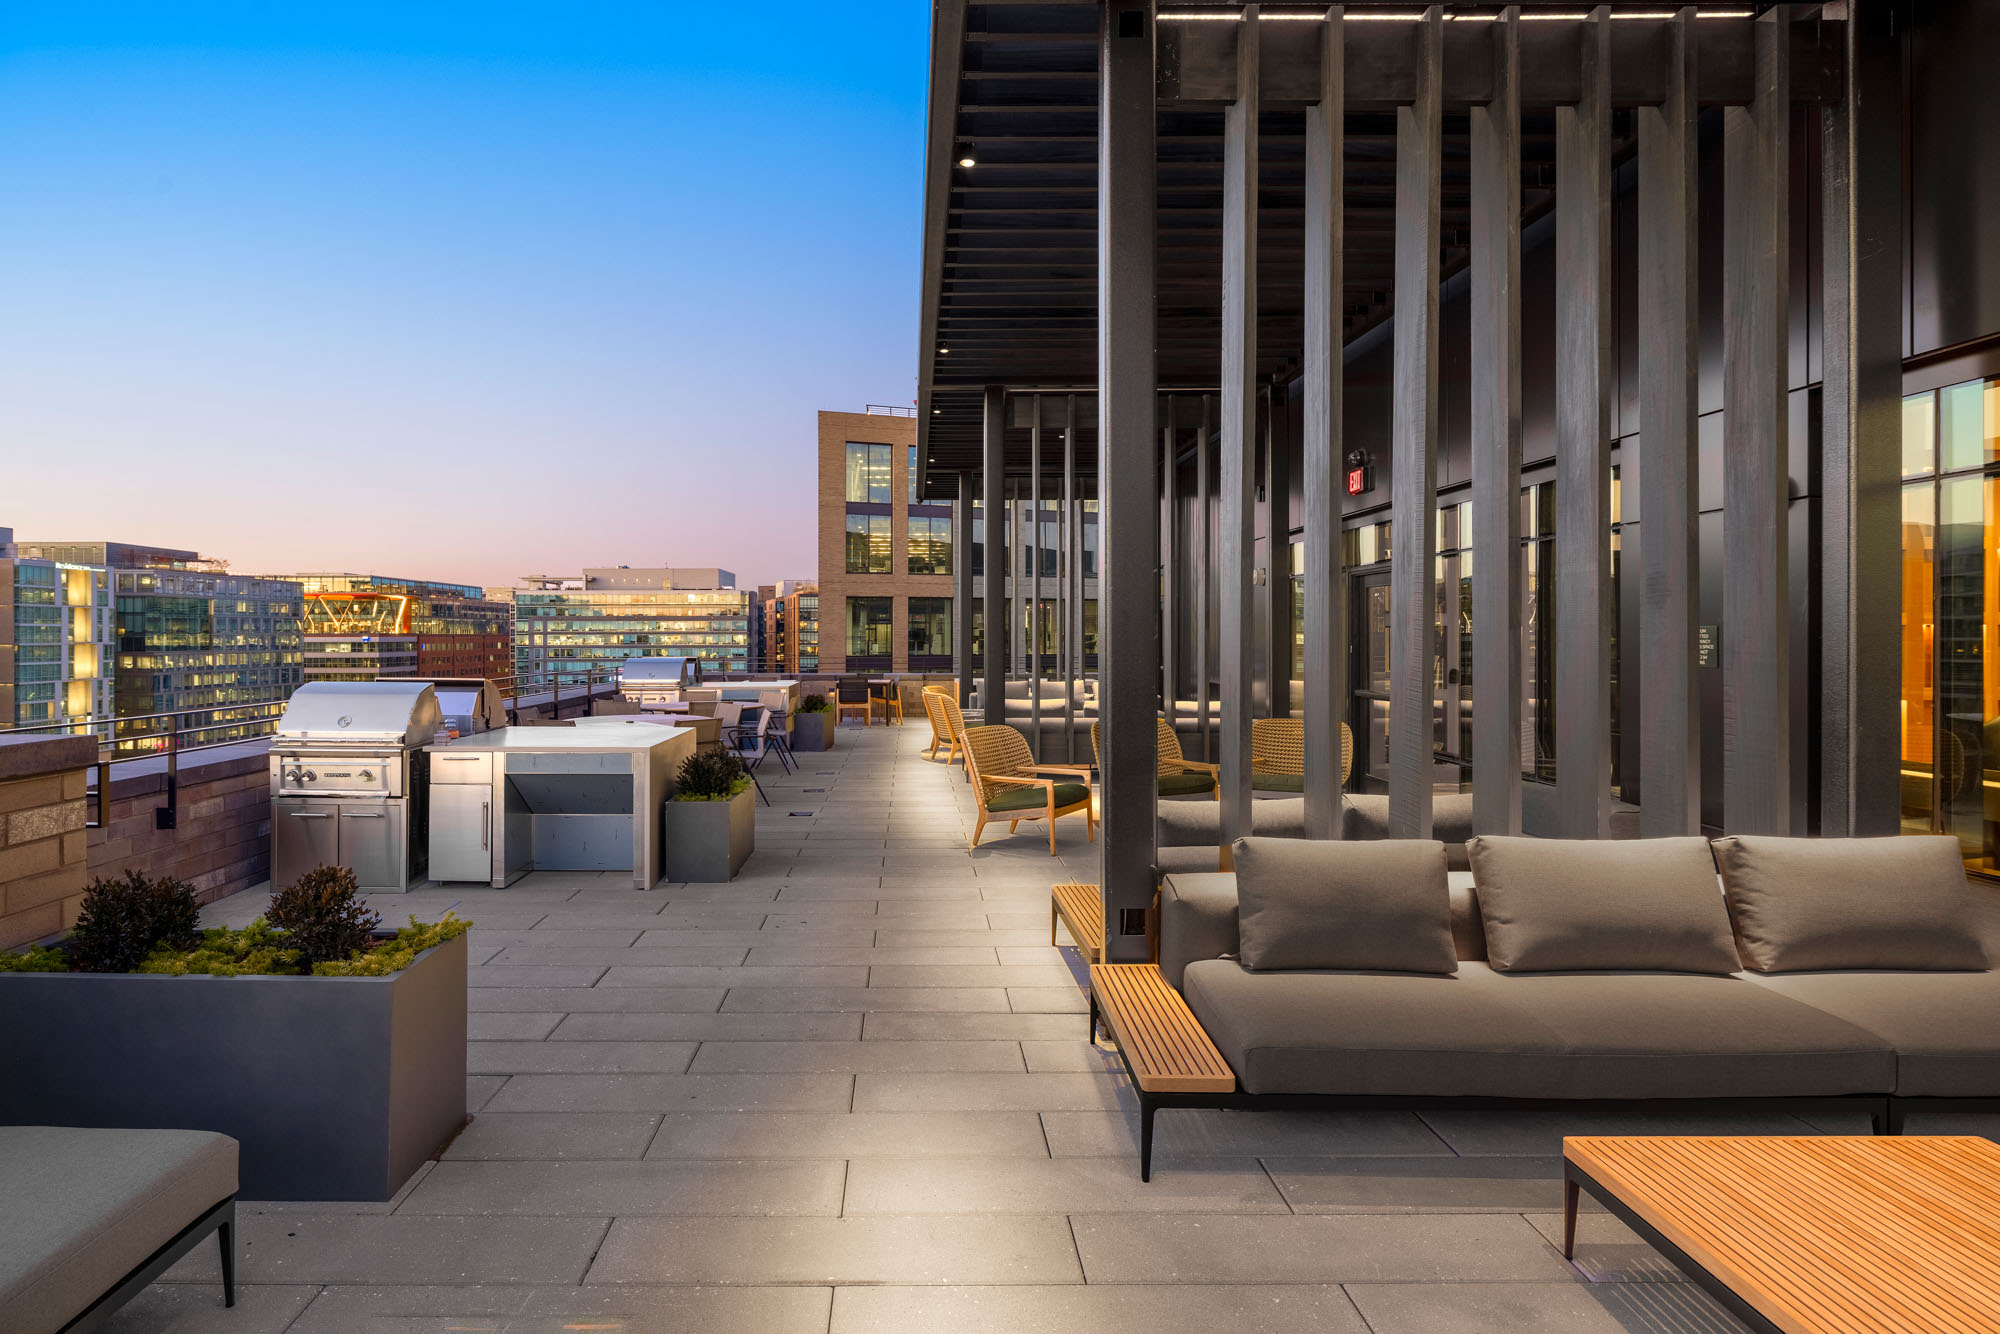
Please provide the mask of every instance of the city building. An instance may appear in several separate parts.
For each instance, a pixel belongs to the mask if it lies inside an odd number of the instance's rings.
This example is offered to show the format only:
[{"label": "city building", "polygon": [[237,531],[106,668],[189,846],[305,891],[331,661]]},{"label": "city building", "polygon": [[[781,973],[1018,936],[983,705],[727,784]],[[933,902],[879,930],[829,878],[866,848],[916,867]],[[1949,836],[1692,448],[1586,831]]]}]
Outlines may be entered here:
[{"label": "city building", "polygon": [[[960,499],[918,497],[917,420],[900,410],[872,407],[863,413],[821,411],[818,416],[820,561],[819,597],[831,611],[831,639],[819,654],[824,671],[949,672],[955,670],[957,607],[969,602],[972,654],[984,653],[984,596],[977,584],[968,600],[952,578],[956,561],[967,560],[969,577],[985,574],[986,528],[984,498],[972,493],[970,533],[957,531]],[[1007,606],[1006,676],[1019,679],[1036,670],[1047,680],[1059,676],[1068,601],[1075,595],[1081,622],[1070,629],[1083,654],[1078,673],[1096,669],[1097,528],[1095,499],[1076,499],[1073,509],[1078,596],[1068,592],[1066,546],[1073,533],[1063,524],[1061,426],[1053,397],[1043,411],[1048,425],[1039,495],[1029,477],[1009,478],[1001,545],[1021,554],[1000,580]],[[1029,640],[1029,603],[1038,607],[1039,644]],[[1024,398],[1016,403],[1017,416],[1030,408]]]},{"label": "city building", "polygon": [[815,672],[819,666],[817,638],[817,585],[810,580],[784,580],[763,588],[762,624],[768,670],[788,675]]},{"label": "city building", "polygon": [[303,626],[306,680],[365,680],[397,676],[503,678],[512,672],[512,605],[488,598],[482,587],[394,577],[343,573],[307,573],[282,577],[298,582],[304,591]]},{"label": "city building", "polygon": [[750,592],[736,589],[734,573],[716,568],[635,568],[625,566],[585,569],[579,576],[524,576],[514,596],[514,657],[516,673],[531,680],[547,680],[552,673],[562,684],[580,683],[592,672],[614,667],[630,657],[683,656],[700,658],[706,671],[749,671],[751,646]]},{"label": "city building", "polygon": [[[171,729],[187,744],[212,744],[265,734],[303,678],[302,588],[294,581],[230,573],[226,563],[194,552],[115,542],[23,541],[16,543],[14,579],[18,636],[24,588],[37,594],[29,608],[55,608],[63,630],[61,675],[31,682],[38,690],[28,703],[50,702],[39,688],[57,684],[67,705],[91,697],[99,717],[104,716],[101,661],[110,658],[110,710],[120,748],[149,748]],[[109,611],[108,637],[86,643],[78,628]],[[17,657],[15,713],[24,706]],[[95,588],[101,573],[108,606]],[[54,660],[29,663],[45,673]],[[97,675],[79,675],[79,666],[93,666]],[[37,614],[44,635],[50,618]],[[23,567],[34,571],[24,585]]]}]

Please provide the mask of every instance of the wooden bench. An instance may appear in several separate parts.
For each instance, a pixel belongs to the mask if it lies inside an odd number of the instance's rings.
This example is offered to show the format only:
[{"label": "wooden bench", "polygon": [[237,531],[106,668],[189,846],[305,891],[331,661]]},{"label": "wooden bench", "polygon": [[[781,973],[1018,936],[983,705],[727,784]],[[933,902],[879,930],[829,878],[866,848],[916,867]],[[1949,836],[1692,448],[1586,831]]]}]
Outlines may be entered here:
[{"label": "wooden bench", "polygon": [[1091,1034],[1094,1041],[1100,1017],[1115,1042],[1141,1101],[1141,1180],[1149,1180],[1154,1115],[1160,1104],[1159,1095],[1178,1095],[1171,1100],[1177,1105],[1189,1105],[1186,1095],[1232,1094],[1236,1088],[1235,1075],[1176,990],[1167,983],[1155,964],[1095,964],[1090,967]]},{"label": "wooden bench", "polygon": [[1101,891],[1096,884],[1075,882],[1053,884],[1051,903],[1051,945],[1056,941],[1056,924],[1058,919],[1069,932],[1087,963],[1096,964],[1104,960],[1104,917]]},{"label": "wooden bench", "polygon": [[1590,1137],[1564,1140],[1565,1256],[1572,1256],[1578,1192],[1585,1189],[1711,1293],[1752,1330],[1846,1334],[1964,1334],[2000,1327],[2000,1145],[1972,1137]]}]

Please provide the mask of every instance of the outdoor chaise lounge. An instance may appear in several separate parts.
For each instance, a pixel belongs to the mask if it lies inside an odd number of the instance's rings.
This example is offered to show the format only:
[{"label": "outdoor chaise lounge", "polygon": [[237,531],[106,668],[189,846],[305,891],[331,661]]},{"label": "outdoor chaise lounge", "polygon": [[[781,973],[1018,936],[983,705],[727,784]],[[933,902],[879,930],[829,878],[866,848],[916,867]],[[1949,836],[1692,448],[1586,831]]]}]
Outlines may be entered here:
[{"label": "outdoor chaise lounge", "polygon": [[1094,966],[1091,1003],[1114,1031],[1140,1096],[1142,1176],[1150,1172],[1151,1120],[1161,1106],[1260,1108],[1687,1101],[1840,1104],[1865,1110],[1879,1129],[1895,1133],[1908,1111],[2000,1107],[2000,891],[1968,885],[1955,838],[1803,839],[1749,837],[1582,841],[1482,837],[1471,841],[1471,876],[1448,876],[1443,845],[1430,841],[1314,842],[1252,838],[1235,844],[1236,874],[1171,874],[1162,888],[1159,964]]},{"label": "outdoor chaise lounge", "polygon": [[93,1329],[213,1233],[220,1244],[224,1305],[234,1306],[234,1206],[238,1183],[238,1144],[228,1136],[203,1131],[96,1129],[0,1125],[0,1329],[10,1334],[46,1334]]}]

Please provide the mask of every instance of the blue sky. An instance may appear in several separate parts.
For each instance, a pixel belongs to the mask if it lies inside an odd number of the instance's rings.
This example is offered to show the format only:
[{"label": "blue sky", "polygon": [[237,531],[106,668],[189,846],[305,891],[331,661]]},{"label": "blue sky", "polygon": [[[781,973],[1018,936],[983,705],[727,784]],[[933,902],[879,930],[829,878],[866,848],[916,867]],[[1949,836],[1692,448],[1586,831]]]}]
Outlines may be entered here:
[{"label": "blue sky", "polygon": [[9,0],[0,13],[0,519],[22,538],[105,538],[199,548],[246,570],[350,569],[487,583],[598,564],[721,564],[748,583],[815,572],[814,410],[913,400],[929,5],[903,0],[844,6],[773,4],[45,4]]}]

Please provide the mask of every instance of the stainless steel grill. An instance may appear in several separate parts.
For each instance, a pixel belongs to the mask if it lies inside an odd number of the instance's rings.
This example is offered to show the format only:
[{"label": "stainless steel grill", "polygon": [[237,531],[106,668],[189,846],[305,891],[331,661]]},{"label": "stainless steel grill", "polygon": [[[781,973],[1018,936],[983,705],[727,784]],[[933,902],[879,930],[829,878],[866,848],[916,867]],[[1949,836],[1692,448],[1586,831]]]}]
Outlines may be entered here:
[{"label": "stainless steel grill", "polygon": [[683,687],[701,685],[701,659],[688,657],[629,658],[619,668],[619,684],[621,697],[644,706],[656,706],[679,699]]},{"label": "stainless steel grill", "polygon": [[405,891],[423,878],[427,828],[427,758],[422,748],[434,740],[443,721],[436,694],[428,683],[388,680],[368,682],[313,682],[296,691],[280,720],[270,752],[272,884],[283,886],[317,865],[336,864],[351,868],[365,891]]}]

